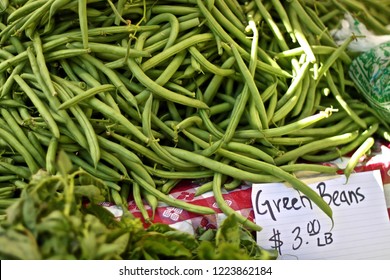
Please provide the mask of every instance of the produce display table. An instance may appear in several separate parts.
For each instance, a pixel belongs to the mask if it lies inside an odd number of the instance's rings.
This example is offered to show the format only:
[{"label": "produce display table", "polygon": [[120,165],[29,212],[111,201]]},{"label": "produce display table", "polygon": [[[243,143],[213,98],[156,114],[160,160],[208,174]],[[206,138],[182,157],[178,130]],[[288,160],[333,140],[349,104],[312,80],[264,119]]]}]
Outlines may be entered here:
[{"label": "produce display table", "polygon": [[[180,199],[193,204],[211,207],[216,211],[216,215],[203,215],[189,212],[182,209],[169,206],[161,202],[155,213],[153,222],[167,224],[174,228],[193,234],[200,230],[205,230],[211,228],[218,228],[218,226],[227,216],[219,209],[212,192],[207,192],[199,196],[195,196],[196,191],[205,181],[196,180],[182,180],[174,189],[170,194],[173,198]],[[385,197],[388,208],[389,217],[390,219],[390,143],[380,140],[376,140],[371,156],[362,158],[360,163],[355,169],[356,172],[362,172],[374,170],[380,170],[383,184]],[[244,183],[234,190],[230,191],[224,190],[224,198],[229,205],[236,211],[250,220],[254,221],[254,212],[252,207],[251,194],[251,186]],[[129,204],[129,209],[133,215],[142,219],[142,214],[130,197]],[[337,160],[323,164],[330,165],[334,165],[342,169],[349,159],[345,156]],[[121,210],[111,203],[106,203],[105,206],[118,216],[121,216]],[[152,211],[145,201],[145,206],[150,216],[152,215]],[[149,225],[144,222],[145,228]]]}]

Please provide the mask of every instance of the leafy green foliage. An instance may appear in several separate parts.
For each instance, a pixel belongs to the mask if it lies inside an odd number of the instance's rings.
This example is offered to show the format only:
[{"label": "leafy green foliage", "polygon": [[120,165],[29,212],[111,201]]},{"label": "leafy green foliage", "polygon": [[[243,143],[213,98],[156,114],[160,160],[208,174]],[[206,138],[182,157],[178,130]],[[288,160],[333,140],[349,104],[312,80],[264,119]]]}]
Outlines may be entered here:
[{"label": "leafy green foliage", "polygon": [[55,175],[50,175],[43,171],[38,172],[23,191],[19,200],[7,209],[7,219],[0,224],[0,259],[79,259],[83,260],[148,259],[274,259],[276,255],[259,247],[250,234],[244,229],[234,216],[228,217],[218,230],[209,230],[198,235],[192,235],[176,230],[165,224],[154,224],[145,229],[140,219],[136,218],[127,210],[119,221],[106,209],[97,204],[108,198],[108,190],[105,184],[82,170],[69,173],[72,169],[63,153],[57,163],[59,172]]}]

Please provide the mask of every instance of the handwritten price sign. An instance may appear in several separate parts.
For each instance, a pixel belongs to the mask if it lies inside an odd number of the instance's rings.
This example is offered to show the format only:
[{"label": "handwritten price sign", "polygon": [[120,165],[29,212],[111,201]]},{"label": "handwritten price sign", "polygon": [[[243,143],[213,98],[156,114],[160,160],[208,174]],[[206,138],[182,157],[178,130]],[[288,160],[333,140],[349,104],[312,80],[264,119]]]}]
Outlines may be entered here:
[{"label": "handwritten price sign", "polygon": [[379,171],[352,174],[347,184],[344,176],[310,179],[305,182],[318,193],[332,208],[333,212],[334,226],[329,218],[314,204],[305,196],[292,188],[280,183],[270,184],[255,184],[252,188],[252,200],[256,223],[262,226],[263,230],[257,233],[258,244],[264,248],[277,250],[281,259],[390,259],[390,222],[388,216]]}]

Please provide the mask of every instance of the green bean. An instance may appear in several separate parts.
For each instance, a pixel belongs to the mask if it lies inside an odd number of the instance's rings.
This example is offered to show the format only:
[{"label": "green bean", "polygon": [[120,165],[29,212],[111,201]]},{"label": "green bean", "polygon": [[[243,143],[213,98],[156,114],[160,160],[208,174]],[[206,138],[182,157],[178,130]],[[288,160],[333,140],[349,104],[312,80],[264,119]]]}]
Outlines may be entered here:
[{"label": "green bean", "polygon": [[267,141],[273,145],[278,146],[300,146],[308,143],[318,139],[319,138],[313,137],[315,136],[298,137],[294,137],[288,136],[290,137],[277,137],[267,138]]},{"label": "green bean", "polygon": [[191,7],[183,5],[153,5],[152,9],[151,7],[151,12],[154,13],[158,14],[163,13],[172,13],[175,15],[184,15],[197,12],[199,10],[195,7]]},{"label": "green bean", "polygon": [[[236,42],[234,40],[227,32],[225,32],[213,16],[207,9],[201,1],[197,0],[197,3],[201,11],[208,21],[208,25],[212,31],[226,42],[236,47],[240,53],[245,59],[250,60],[250,55]],[[265,71],[266,73],[273,74],[280,76],[288,77],[289,75],[280,69],[280,67],[271,59],[266,55],[262,53],[265,57],[262,58],[267,61],[270,65],[266,63],[259,60],[257,61],[257,65],[258,69]]]},{"label": "green bean", "polygon": [[273,94],[268,103],[267,110],[266,115],[267,113],[267,120],[269,125],[270,125],[274,115],[276,109],[278,98],[278,96],[276,91],[276,87],[275,86],[275,90]]},{"label": "green bean", "polygon": [[280,166],[281,169],[288,172],[297,172],[301,171],[308,172],[306,171],[314,172],[330,174],[334,174],[338,171],[338,167],[323,165],[319,164],[318,164],[296,163],[298,164],[289,164]]},{"label": "green bean", "polygon": [[319,83],[320,79],[330,68],[335,62],[342,54],[346,50],[348,46],[355,38],[354,34],[353,36],[351,36],[347,39],[328,57],[324,63],[320,68],[318,74],[317,84]]},{"label": "green bean", "polygon": [[390,135],[389,131],[388,131],[382,127],[379,127],[377,132],[379,136],[389,142],[390,142]]},{"label": "green bean", "polygon": [[150,207],[152,211],[152,215],[151,219],[154,220],[155,213],[158,206],[159,202],[158,198],[154,195],[148,192],[146,189],[142,188],[141,191],[142,196],[144,197],[147,203]]},{"label": "green bean", "polygon": [[[170,63],[155,81],[158,85],[162,86],[166,84],[173,76],[174,73],[178,70],[182,63],[185,57],[186,53],[186,51],[182,51],[175,55],[175,56]],[[149,95],[149,90],[145,89],[136,96],[137,102],[141,103],[146,100]]]},{"label": "green bean", "polygon": [[55,13],[63,7],[70,3],[73,0],[57,0],[53,2],[53,3],[50,7],[49,13],[48,18],[49,16],[49,22],[50,22]]},{"label": "green bean", "polygon": [[355,132],[350,132],[339,135],[321,139],[304,145],[293,150],[289,151],[278,157],[274,159],[276,165],[280,165],[308,154],[314,151],[322,150],[329,147],[334,147],[345,144],[349,143],[358,137],[359,133],[358,131],[353,131]]},{"label": "green bean", "polygon": [[[126,56],[136,58],[141,57],[149,57],[152,55],[148,52],[143,50],[130,49],[128,52],[126,48],[123,47],[109,45],[110,49],[109,55],[110,55],[116,59],[119,59],[120,63],[121,67],[125,62],[122,57]],[[95,42],[89,42],[88,47],[89,45],[89,48],[84,50],[88,50],[93,53],[94,53],[98,56],[104,53],[107,53],[107,50],[108,44],[99,43]],[[76,42],[71,42],[73,43],[68,43],[67,42],[66,47],[70,49],[75,48],[79,48],[77,49],[83,48],[83,47],[82,43]],[[116,62],[111,62],[112,65],[116,64],[114,63]]]},{"label": "green bean", "polygon": [[341,122],[335,123],[330,124],[332,125],[326,126],[318,126],[320,127],[301,129],[301,130],[290,133],[290,135],[295,136],[310,136],[314,137],[323,136],[330,136],[335,135],[343,131],[350,126],[353,121],[349,118],[345,118],[340,121]]},{"label": "green bean", "polygon": [[178,123],[173,125],[173,128],[177,133],[185,129],[194,125],[194,124],[198,126],[198,127],[202,125],[202,120],[199,116],[195,115],[193,116],[191,116],[183,120]]},{"label": "green bean", "polygon": [[346,101],[345,101],[334,82],[330,72],[328,71],[327,76],[326,74],[326,79],[329,85],[331,91],[335,98],[342,108],[346,111],[353,121],[355,121],[361,128],[365,129],[367,128],[367,124],[352,110]]},{"label": "green bean", "polygon": [[216,74],[214,75],[224,76],[228,76],[233,74],[236,72],[232,69],[226,69],[220,68],[209,62],[201,53],[196,47],[192,46],[190,48],[189,46],[189,51],[198,63],[203,66],[203,69],[208,70],[206,71]]},{"label": "green bean", "polygon": [[8,198],[6,199],[0,199],[0,209],[5,209],[9,207],[18,201],[18,198]]},{"label": "green bean", "polygon": [[204,183],[197,187],[194,196],[196,197],[204,194],[208,192],[212,192],[213,185],[213,181],[209,181],[205,183]]},{"label": "green bean", "polygon": [[115,172],[111,169],[111,170],[110,174],[104,173],[99,170],[96,169],[91,165],[83,159],[78,156],[73,154],[74,153],[67,153],[68,156],[71,161],[77,166],[88,172],[92,175],[100,179],[107,181],[113,182],[117,182],[123,180],[123,178],[119,173]]},{"label": "green bean", "polygon": [[36,1],[31,1],[28,3],[20,7],[15,10],[9,15],[7,19],[7,23],[10,23],[15,21],[18,19],[28,15],[32,12],[33,12],[47,2],[46,0],[40,0]]},{"label": "green bean", "polygon": [[135,181],[134,180],[132,187],[132,192],[134,201],[142,216],[145,221],[148,222],[150,221],[150,217],[146,209],[141,196],[141,190],[139,184]]},{"label": "green bean", "polygon": [[[117,112],[113,109],[104,103],[94,97],[87,100],[88,104],[94,109],[100,112],[110,118],[120,123],[128,128],[129,132],[139,139],[145,143],[148,143],[149,139],[139,130],[124,116]],[[54,81],[63,85],[64,85],[74,92],[81,95],[83,91],[79,88],[75,86],[70,82],[58,77],[53,77]]]},{"label": "green bean", "polygon": [[128,102],[130,102],[138,111],[138,107],[137,102],[135,98],[131,92],[127,90],[126,86],[124,84],[112,70],[107,67],[105,67],[103,63],[98,60],[90,55],[82,55],[81,57],[87,61],[91,63],[97,68],[101,70],[107,77],[116,87],[118,90]]},{"label": "green bean", "polygon": [[14,135],[26,149],[36,161],[40,166],[44,166],[45,162],[44,158],[42,158],[40,153],[36,150],[34,146],[32,146],[28,138],[25,134],[24,132],[19,125],[12,116],[6,109],[0,109],[1,114],[14,134]]},{"label": "green bean", "polygon": [[[257,61],[254,49],[251,53],[252,59],[250,65],[251,70],[247,68],[239,53],[237,49],[232,45],[232,50],[235,57],[240,70],[246,82],[245,85],[248,89],[251,94],[252,102],[254,102],[259,114],[259,116],[262,122],[262,128],[268,128],[268,125],[266,111],[258,89],[253,80],[252,75],[253,71],[252,67],[256,65],[255,61]],[[257,43],[254,38],[254,47]],[[253,27],[254,33],[257,28]],[[252,62],[254,65],[251,67]]]},{"label": "green bean", "polygon": [[78,12],[80,28],[83,44],[83,46],[86,50],[88,47],[89,42],[88,39],[88,27],[87,8],[87,1],[85,0],[80,0],[78,4]]},{"label": "green bean", "polygon": [[158,65],[162,62],[176,54],[184,50],[189,48],[189,47],[200,43],[209,41],[213,39],[213,35],[210,33],[205,33],[201,34],[195,35],[187,39],[177,43],[176,44],[157,54],[146,61],[141,65],[141,69],[146,72],[148,70]]},{"label": "green bean", "polygon": [[199,108],[207,109],[209,107],[205,103],[199,100],[190,98],[176,93],[168,90],[165,88],[159,85],[148,77],[132,58],[129,58],[127,61],[128,66],[131,70],[134,75],[139,81],[141,83],[152,92],[157,95],[167,100],[184,105],[192,107]]},{"label": "green bean", "polygon": [[56,164],[56,157],[58,146],[58,139],[54,137],[52,137],[50,141],[49,145],[47,149],[46,158],[46,163],[45,165],[48,172],[48,173],[53,175],[56,174],[56,169],[57,171]]},{"label": "green bean", "polygon": [[153,95],[151,95],[146,102],[142,114],[142,128],[145,135],[147,135],[150,140],[149,144],[152,150],[160,157],[165,161],[166,161],[177,168],[184,169],[191,169],[195,166],[173,156],[159,145],[157,142],[158,140],[153,138],[151,130],[151,108],[153,100]]},{"label": "green bean", "polygon": [[62,68],[65,72],[70,81],[76,82],[80,82],[80,80],[76,75],[70,65],[68,61],[64,59],[60,59],[59,62]]},{"label": "green bean", "polygon": [[[223,76],[218,75],[214,75],[212,79],[209,84],[206,88],[203,95],[205,104],[211,104],[212,101],[215,95],[216,95],[221,84],[224,80]],[[233,65],[235,62],[235,58],[233,57],[229,57],[229,58],[225,60],[221,66],[221,69],[230,69]]]},{"label": "green bean", "polygon": [[34,92],[28,85],[19,75],[15,75],[14,78],[15,80],[21,88],[26,94],[37,109],[38,110],[52,132],[54,137],[59,138],[60,134],[58,127],[52,116],[43,102],[38,98]]},{"label": "green bean", "polygon": [[[67,129],[71,132],[72,136],[76,141],[80,143],[81,146],[85,148],[87,146],[87,142],[83,134],[75,124],[68,114],[64,111],[57,111],[57,107],[61,104],[60,103],[56,96],[52,96],[48,91],[45,85],[43,85],[42,76],[36,73],[34,80],[40,80],[40,84],[47,90],[43,90],[46,92],[45,97],[49,102],[50,108],[47,109],[51,115],[56,122],[60,123],[64,123]],[[31,52],[32,51],[28,50],[29,55],[32,61],[35,59],[31,56]],[[38,71],[37,69],[34,71]],[[54,88],[54,83],[53,86]]]},{"label": "green bean", "polygon": [[0,161],[0,167],[8,171],[6,172],[8,173],[14,174],[24,179],[30,179],[32,174],[32,171],[28,168],[21,166],[17,166],[13,164],[2,161]]},{"label": "green bean", "polygon": [[[196,13],[188,14],[185,16],[178,18],[179,24],[179,32],[183,32],[197,27],[200,23],[199,19],[200,13]],[[156,43],[162,40],[163,40],[167,39],[171,30],[171,27],[165,26],[163,26],[160,32],[155,32],[146,38],[144,44],[142,45],[146,48],[147,48]]]},{"label": "green bean", "polygon": [[[55,0],[50,0],[48,1],[47,1],[37,9],[33,12],[29,14],[30,15],[24,18],[23,19],[23,25],[19,28],[18,28],[17,32],[20,33],[26,29],[26,33],[30,33],[32,34],[35,30],[37,28],[35,28],[40,19],[41,18],[46,14],[52,4]],[[29,31],[27,30],[30,29]]]},{"label": "green bean", "polygon": [[[299,56],[305,53],[305,51],[303,47],[296,47],[298,48],[293,48],[279,53],[275,55],[275,59],[286,58],[294,56]],[[315,55],[331,55],[336,49],[335,47],[319,45],[311,45],[310,47]],[[344,63],[348,65],[351,63],[351,59],[346,52],[342,52],[339,57]]]},{"label": "green bean", "polygon": [[168,167],[172,168],[175,166],[161,157],[160,157],[155,153],[146,147],[133,141],[130,139],[120,135],[114,132],[110,132],[110,136],[119,141],[121,144],[130,148],[143,156],[148,158],[154,162],[162,165]]},{"label": "green bean", "polygon": [[23,157],[26,163],[30,169],[32,173],[36,173],[39,169],[39,166],[34,159],[27,149],[10,133],[4,129],[0,128],[0,137],[6,141],[6,143],[7,143]]},{"label": "green bean", "polygon": [[41,158],[45,158],[46,154],[46,152],[43,148],[41,144],[35,135],[32,131],[28,131],[27,134],[27,136],[31,144],[39,153]]},{"label": "green bean", "polygon": [[196,205],[191,204],[181,200],[175,199],[169,196],[164,194],[151,186],[141,178],[135,173],[131,171],[131,175],[134,177],[135,181],[139,183],[142,188],[144,188],[152,194],[156,196],[159,200],[168,204],[174,207],[177,207],[186,210],[190,212],[202,214],[214,214],[215,212],[214,210],[208,207]]},{"label": "green bean", "polygon": [[121,187],[117,186],[119,189],[118,191],[116,188],[112,188],[111,186],[114,186],[114,184],[116,184],[111,182],[107,184],[110,188],[110,195],[112,202],[116,205],[123,207],[124,204],[121,196],[119,192],[120,189],[120,188]]},{"label": "green bean", "polygon": [[292,41],[294,43],[296,42],[296,38],[294,32],[294,30],[292,26],[289,18],[282,4],[279,0],[272,0],[273,7],[278,14],[282,22]]},{"label": "green bean", "polygon": [[54,97],[56,94],[54,87],[51,80],[48,68],[47,69],[45,58],[43,52],[42,43],[39,35],[36,31],[32,37],[33,45],[36,55],[36,59],[38,67],[40,68],[40,72],[44,81],[50,92]]},{"label": "green bean", "polygon": [[[297,73],[295,77],[293,79],[288,89],[278,101],[277,105],[277,109],[279,109],[289,101],[295,94],[303,83],[303,81],[307,75],[307,72],[309,68],[309,63],[307,60],[298,70],[297,68]],[[299,94],[302,95],[302,94],[303,93]]]},{"label": "green bean", "polygon": [[[112,166],[119,170],[123,175],[123,179],[128,179],[129,177],[128,173],[126,168],[120,160],[110,153],[104,150],[101,150],[101,160],[102,160],[108,163]],[[97,163],[96,166],[97,168]]]},{"label": "green bean", "polygon": [[90,49],[70,49],[68,50],[61,50],[49,52],[44,55],[46,63],[47,62],[53,62],[53,61],[57,62],[58,60],[76,57],[81,55],[90,53],[91,52]]},{"label": "green bean", "polygon": [[245,23],[246,21],[246,17],[242,7],[238,2],[237,0],[224,0],[226,4],[235,14],[240,20],[241,22]]},{"label": "green bean", "polygon": [[246,217],[243,216],[237,212],[227,204],[222,194],[222,174],[220,173],[215,173],[213,178],[213,182],[212,187],[214,197],[218,206],[223,213],[227,216],[231,215],[235,215],[238,221],[239,221],[245,226],[251,229],[251,230],[258,231],[262,230],[262,227],[252,222]]},{"label": "green bean", "polygon": [[[71,66],[74,71],[88,86],[92,87],[96,87],[101,86],[100,79],[100,77],[93,78],[93,74],[90,74],[89,69],[87,71],[80,66],[73,63],[70,63]],[[98,95],[107,106],[111,108],[115,111],[120,114],[120,110],[113,96],[107,92],[102,92],[98,93]],[[94,99],[98,99],[96,98],[89,98],[89,99],[85,101],[87,103]]]},{"label": "green bean", "polygon": [[223,186],[225,190],[230,191],[236,189],[244,184],[243,183],[241,180],[236,179],[232,179],[231,181],[224,184]]},{"label": "green bean", "polygon": [[[267,172],[283,179],[290,183],[299,191],[301,191],[306,195],[325,213],[330,217],[332,217],[332,211],[329,206],[322,199],[319,195],[304,183],[288,173],[271,164],[265,163],[261,161],[255,160],[226,151],[223,156],[228,156],[232,160],[240,160],[241,163],[245,164],[249,163],[248,166],[258,166]],[[264,177],[255,173],[244,171],[223,163],[182,149],[170,147],[165,147],[174,155],[188,161],[193,162],[222,174],[224,174],[232,177],[238,179],[251,182],[263,182]]]},{"label": "green bean", "polygon": [[[83,129],[90,153],[91,157],[93,161],[93,165],[96,166],[100,158],[100,150],[96,134],[90,122],[85,114],[82,109],[78,106],[71,106],[70,110],[77,120]],[[69,95],[65,88],[61,87],[58,83],[54,83],[55,88],[58,93],[59,97],[65,102],[70,99]]]},{"label": "green bean", "polygon": [[77,95],[61,104],[58,108],[58,110],[64,110],[76,104],[97,94],[101,92],[111,91],[116,89],[116,87],[110,84],[104,84],[106,85],[101,85],[90,89],[86,91],[83,95]]},{"label": "green bean", "polygon": [[100,145],[101,147],[102,148],[113,153],[120,154],[121,156],[126,158],[126,159],[135,163],[142,164],[142,162],[137,155],[124,147],[103,137],[98,135],[97,137]]},{"label": "green bean", "polygon": [[182,178],[178,178],[180,179],[169,179],[162,185],[160,189],[162,193],[167,194],[169,194],[174,187],[180,182],[182,181]]},{"label": "green bean", "polygon": [[243,21],[242,21],[234,14],[234,10],[231,10],[231,9],[224,0],[217,0],[215,3],[217,7],[224,15],[227,19],[235,25],[237,29],[241,30],[245,30],[245,26]]},{"label": "green bean", "polygon": [[208,170],[198,170],[194,169],[189,171],[169,171],[150,167],[146,166],[147,171],[154,176],[160,177],[166,179],[172,180],[185,179],[201,179],[211,177],[214,173]]},{"label": "green bean", "polygon": [[334,46],[336,45],[334,41],[329,33],[329,31],[321,29],[307,13],[299,1],[295,0],[291,0],[290,2],[289,0],[290,10],[293,10],[309,30],[319,37],[326,45]]},{"label": "green bean", "polygon": [[347,166],[343,170],[347,180],[347,182],[352,172],[359,162],[359,161],[371,148],[374,144],[376,140],[372,137],[368,137],[352,155],[348,161],[348,162]]},{"label": "green bean", "polygon": [[285,40],[283,35],[280,30],[270,13],[268,12],[266,8],[260,0],[255,0],[255,2],[258,8],[260,13],[265,21],[269,26],[272,32],[277,39],[277,41],[279,45],[282,50],[288,50],[289,48]]},{"label": "green bean", "polygon": [[308,75],[303,78],[302,85],[301,93],[299,96],[299,98],[295,108],[293,109],[292,113],[292,117],[295,117],[299,115],[302,111],[304,107],[306,100],[307,95],[308,95],[311,83],[311,77]]},{"label": "green bean", "polygon": [[327,162],[338,158],[342,155],[344,155],[352,151],[360,146],[367,138],[372,136],[379,128],[379,126],[376,122],[375,124],[371,125],[368,129],[364,131],[354,140],[348,144],[343,146],[342,147],[324,154],[317,155],[313,155],[309,154],[302,157],[303,159],[308,160],[312,162]]},{"label": "green bean", "polygon": [[164,49],[165,50],[170,47],[173,46],[178,36],[180,29],[179,22],[175,15],[174,16],[171,12],[167,12],[165,13],[161,13],[157,15],[148,21],[147,25],[159,24],[163,21],[168,21],[170,25],[169,35],[165,46]]}]

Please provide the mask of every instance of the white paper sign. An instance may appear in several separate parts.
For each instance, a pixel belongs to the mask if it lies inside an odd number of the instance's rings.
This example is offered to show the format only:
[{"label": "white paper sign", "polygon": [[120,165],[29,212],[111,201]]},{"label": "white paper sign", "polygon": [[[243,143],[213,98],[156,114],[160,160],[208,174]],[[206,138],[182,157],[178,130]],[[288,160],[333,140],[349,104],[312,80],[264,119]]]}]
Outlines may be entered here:
[{"label": "white paper sign", "polygon": [[331,259],[351,260],[364,259],[390,259],[390,223],[384,196],[380,172],[377,170],[373,171],[352,174],[346,185],[346,179],[343,175],[320,179],[303,180],[312,188],[332,207],[334,224],[333,229],[331,220],[313,203],[305,196],[292,188],[280,183],[256,184],[252,185],[252,200],[256,223],[264,228],[257,235],[257,241],[260,246],[266,249],[276,249],[279,253],[279,259],[318,259],[322,260]]}]

